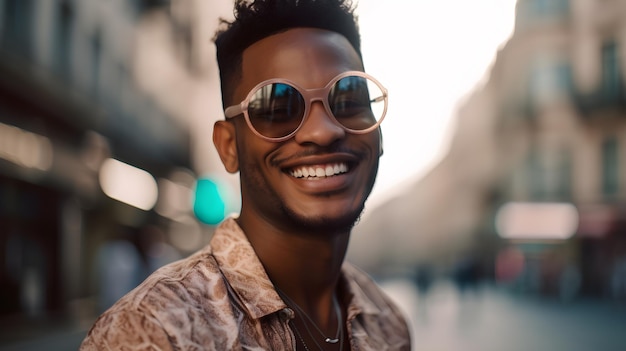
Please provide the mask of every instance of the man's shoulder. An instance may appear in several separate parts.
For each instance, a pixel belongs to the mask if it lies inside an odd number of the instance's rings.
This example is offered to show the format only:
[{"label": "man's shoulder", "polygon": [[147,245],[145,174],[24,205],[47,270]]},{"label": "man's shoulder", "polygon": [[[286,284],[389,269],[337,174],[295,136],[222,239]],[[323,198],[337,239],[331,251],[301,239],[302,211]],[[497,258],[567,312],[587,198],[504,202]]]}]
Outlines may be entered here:
[{"label": "man's shoulder", "polygon": [[152,273],[148,278],[121,300],[117,304],[126,305],[125,309],[140,309],[148,306],[180,303],[187,305],[200,297],[193,295],[188,292],[200,289],[206,289],[207,285],[214,281],[221,280],[220,270],[211,252],[210,246],[208,246],[186,258],[177,261],[164,266]]},{"label": "man's shoulder", "polygon": [[[216,262],[210,253],[210,246],[184,259],[174,262],[162,267],[149,276],[146,280],[118,301],[100,316],[89,332],[83,345],[91,345],[134,344],[137,335],[142,335],[145,340],[152,340],[159,344],[163,343],[168,344],[167,335],[183,325],[188,325],[194,318],[205,319],[212,313],[228,304],[226,291]],[[99,349],[99,346],[91,348],[85,346],[85,349]]]}]

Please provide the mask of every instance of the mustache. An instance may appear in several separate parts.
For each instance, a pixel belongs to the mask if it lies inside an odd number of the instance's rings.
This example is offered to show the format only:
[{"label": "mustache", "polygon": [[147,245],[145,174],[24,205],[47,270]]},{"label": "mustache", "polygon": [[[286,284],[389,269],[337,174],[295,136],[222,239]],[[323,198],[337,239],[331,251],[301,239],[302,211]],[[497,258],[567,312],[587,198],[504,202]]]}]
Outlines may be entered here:
[{"label": "mustache", "polygon": [[284,162],[288,162],[294,159],[311,156],[320,156],[338,153],[350,154],[354,156],[359,160],[364,159],[366,153],[362,151],[357,150],[341,145],[320,146],[312,145],[295,153],[289,155],[285,157],[281,157],[278,155],[275,157],[270,159],[270,163],[274,166],[278,166]]}]

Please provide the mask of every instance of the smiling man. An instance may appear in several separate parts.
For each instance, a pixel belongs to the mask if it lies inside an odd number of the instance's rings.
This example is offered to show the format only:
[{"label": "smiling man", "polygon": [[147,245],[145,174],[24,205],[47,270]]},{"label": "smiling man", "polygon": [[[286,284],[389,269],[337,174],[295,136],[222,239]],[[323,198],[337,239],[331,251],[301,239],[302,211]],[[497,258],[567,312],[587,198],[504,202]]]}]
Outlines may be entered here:
[{"label": "smiling man", "polygon": [[338,0],[268,0],[264,1],[236,1],[234,19],[215,36],[226,119],[215,123],[213,139],[226,171],[240,174],[242,208],[238,217],[226,219],[216,230],[209,246],[186,259],[163,267],[99,318],[83,343],[82,349],[231,350],[410,350],[410,336],[404,316],[371,278],[344,260],[352,227],[360,216],[374,183],[382,150],[380,126],[387,110],[387,90],[364,70],[357,24],[350,2]]}]

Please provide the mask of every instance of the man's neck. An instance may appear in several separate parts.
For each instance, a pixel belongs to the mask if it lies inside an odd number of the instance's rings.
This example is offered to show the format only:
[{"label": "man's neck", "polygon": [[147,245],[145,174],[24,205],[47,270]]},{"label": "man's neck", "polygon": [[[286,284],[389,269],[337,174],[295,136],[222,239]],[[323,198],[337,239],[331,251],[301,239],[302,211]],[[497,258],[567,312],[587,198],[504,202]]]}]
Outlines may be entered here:
[{"label": "man's neck", "polygon": [[297,302],[304,299],[318,299],[322,297],[330,300],[337,283],[345,256],[350,235],[349,231],[334,234],[312,232],[301,228],[290,228],[278,227],[257,218],[252,220],[240,217],[238,222],[249,240],[270,278],[277,286]]}]

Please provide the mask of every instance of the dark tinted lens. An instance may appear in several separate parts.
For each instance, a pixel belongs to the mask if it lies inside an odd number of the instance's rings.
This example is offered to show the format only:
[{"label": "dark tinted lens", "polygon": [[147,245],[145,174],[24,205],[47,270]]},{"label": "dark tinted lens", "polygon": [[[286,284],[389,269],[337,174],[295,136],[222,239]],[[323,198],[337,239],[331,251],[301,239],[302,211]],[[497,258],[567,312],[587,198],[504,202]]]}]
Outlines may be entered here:
[{"label": "dark tinted lens", "polygon": [[382,116],[385,102],[381,88],[374,82],[366,78],[357,76],[348,76],[339,80],[331,90],[328,97],[330,108],[338,122],[350,129],[357,130],[367,129],[377,123]]},{"label": "dark tinted lens", "polygon": [[302,119],[304,113],[305,105],[302,95],[293,87],[287,84],[281,83],[274,83],[263,86],[255,92],[248,105],[248,113],[251,123],[258,132],[266,137],[276,138],[288,135],[298,127]]}]

